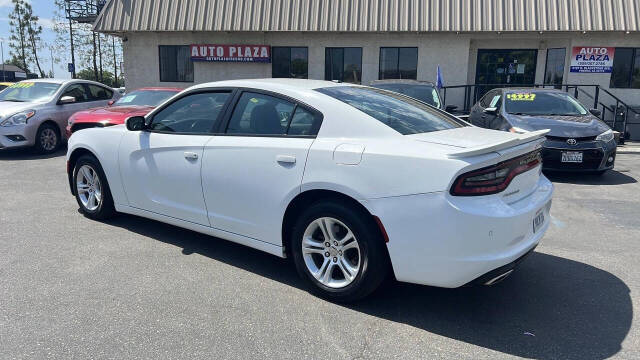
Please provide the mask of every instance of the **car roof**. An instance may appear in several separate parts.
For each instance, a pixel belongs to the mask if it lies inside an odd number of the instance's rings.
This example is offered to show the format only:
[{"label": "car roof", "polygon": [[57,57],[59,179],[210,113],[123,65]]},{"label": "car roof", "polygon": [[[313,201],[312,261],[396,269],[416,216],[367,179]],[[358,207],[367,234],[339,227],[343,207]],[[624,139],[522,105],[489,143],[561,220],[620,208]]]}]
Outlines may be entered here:
[{"label": "car roof", "polygon": [[19,81],[22,82],[33,82],[54,83],[64,85],[64,84],[79,83],[87,83],[109,88],[108,86],[98,82],[89,80],[79,79],[67,79],[45,78],[40,78],[38,79],[30,79]]},{"label": "car roof", "polygon": [[522,87],[514,87],[510,88],[502,88],[500,89],[504,92],[526,91],[527,92],[553,92],[555,93],[560,92],[565,93],[565,91],[559,89],[543,88]]},{"label": "car roof", "polygon": [[427,85],[435,87],[435,85],[433,82],[427,81],[408,79],[387,79],[383,80],[375,80],[371,82],[371,86],[373,86],[381,84],[396,84],[417,85]]},{"label": "car roof", "polygon": [[288,90],[292,91],[301,90],[311,90],[319,88],[342,86],[356,86],[358,85],[347,83],[339,83],[330,81],[318,80],[279,78],[267,78],[263,79],[230,80],[204,83],[188,88],[191,89],[195,89],[211,87],[244,87],[275,91]]},{"label": "car roof", "polygon": [[139,88],[131,91],[172,91],[179,92],[185,90],[181,88],[163,87],[142,87],[144,88]]}]

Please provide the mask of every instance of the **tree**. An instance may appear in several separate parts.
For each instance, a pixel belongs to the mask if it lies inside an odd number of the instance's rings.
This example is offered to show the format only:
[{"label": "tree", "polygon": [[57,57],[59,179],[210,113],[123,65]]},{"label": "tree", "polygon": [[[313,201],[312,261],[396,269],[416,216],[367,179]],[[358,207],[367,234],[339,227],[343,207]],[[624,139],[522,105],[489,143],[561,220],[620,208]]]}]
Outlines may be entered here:
[{"label": "tree", "polygon": [[[38,24],[39,17],[33,14],[32,6],[28,3],[24,3],[26,26],[29,41],[30,41],[31,48],[34,60],[35,60],[36,66],[41,77],[44,78],[45,74],[40,65],[38,54],[39,46],[41,42],[41,34],[43,30],[42,26]],[[16,1],[24,1],[22,0],[13,0]]]},{"label": "tree", "polygon": [[12,0],[14,6],[13,10],[9,15],[10,33],[10,43],[11,55],[20,61],[20,67],[29,72],[30,64],[33,60],[41,77],[45,77],[45,72],[41,69],[38,53],[41,43],[42,26],[38,24],[39,17],[33,14],[32,6],[24,0]]},{"label": "tree", "polygon": [[96,81],[100,82],[108,86],[113,87],[115,86],[114,76],[111,72],[104,70],[102,76],[103,74],[103,78],[102,82],[97,76],[93,69],[85,68],[77,72],[77,78],[82,79]]},{"label": "tree", "polygon": [[21,61],[19,67],[28,72],[28,61],[31,59],[27,52],[28,40],[28,25],[30,18],[25,12],[25,0],[12,0],[14,7],[13,11],[9,15],[10,35],[9,39],[10,53],[14,59]]}]

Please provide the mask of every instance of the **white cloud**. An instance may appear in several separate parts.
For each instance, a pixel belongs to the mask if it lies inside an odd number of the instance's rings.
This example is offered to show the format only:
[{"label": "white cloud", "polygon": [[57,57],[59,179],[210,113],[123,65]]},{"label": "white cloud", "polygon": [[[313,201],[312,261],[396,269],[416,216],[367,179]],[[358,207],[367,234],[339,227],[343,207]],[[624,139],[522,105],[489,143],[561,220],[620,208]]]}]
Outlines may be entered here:
[{"label": "white cloud", "polygon": [[11,0],[0,0],[0,8],[5,7],[11,6],[12,4]]},{"label": "white cloud", "polygon": [[[47,18],[39,18],[39,24],[44,28],[53,29],[55,25],[55,21],[53,19]],[[3,0],[0,0],[1,1]]]}]

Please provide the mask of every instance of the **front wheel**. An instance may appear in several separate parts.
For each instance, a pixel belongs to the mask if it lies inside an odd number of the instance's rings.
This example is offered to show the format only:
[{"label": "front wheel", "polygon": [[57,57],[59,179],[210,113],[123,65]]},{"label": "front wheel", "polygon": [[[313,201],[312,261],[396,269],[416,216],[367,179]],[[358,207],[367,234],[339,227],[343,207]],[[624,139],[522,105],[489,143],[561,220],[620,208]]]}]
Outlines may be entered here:
[{"label": "front wheel", "polygon": [[106,177],[97,159],[92,156],[82,156],[76,163],[74,168],[73,179],[74,192],[79,206],[82,213],[90,218],[100,220],[108,218],[115,214],[115,208]]},{"label": "front wheel", "polygon": [[312,205],[300,216],[294,228],[291,241],[293,258],[299,274],[311,283],[313,292],[327,299],[344,302],[355,301],[368,295],[376,289],[386,277],[389,268],[388,259],[382,238],[369,215],[360,210],[338,202],[321,202]]},{"label": "front wheel", "polygon": [[35,146],[37,151],[42,154],[49,154],[55,152],[58,148],[60,144],[60,137],[58,129],[52,124],[45,123],[39,127],[36,136],[35,142],[36,142]]}]

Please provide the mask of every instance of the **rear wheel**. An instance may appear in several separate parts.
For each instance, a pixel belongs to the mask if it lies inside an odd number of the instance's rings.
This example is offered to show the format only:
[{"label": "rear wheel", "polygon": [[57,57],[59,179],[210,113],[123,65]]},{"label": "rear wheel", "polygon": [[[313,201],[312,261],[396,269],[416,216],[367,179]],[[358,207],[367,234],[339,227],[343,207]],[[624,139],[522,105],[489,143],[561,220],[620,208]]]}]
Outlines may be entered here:
[{"label": "rear wheel", "polygon": [[74,168],[73,179],[74,192],[81,212],[90,218],[100,220],[108,218],[115,214],[115,210],[113,201],[107,181],[103,171],[97,159],[92,156],[82,156],[76,163]]},{"label": "rear wheel", "polygon": [[59,131],[55,126],[51,124],[46,123],[40,126],[36,134],[35,144],[36,150],[40,153],[45,154],[49,154],[55,152],[58,148],[60,144],[60,136]]},{"label": "rear wheel", "polygon": [[320,202],[312,205],[299,217],[294,228],[291,241],[293,258],[299,274],[311,283],[313,292],[330,300],[347,302],[357,300],[370,294],[384,281],[388,272],[388,259],[382,238],[367,214],[338,202]]}]

